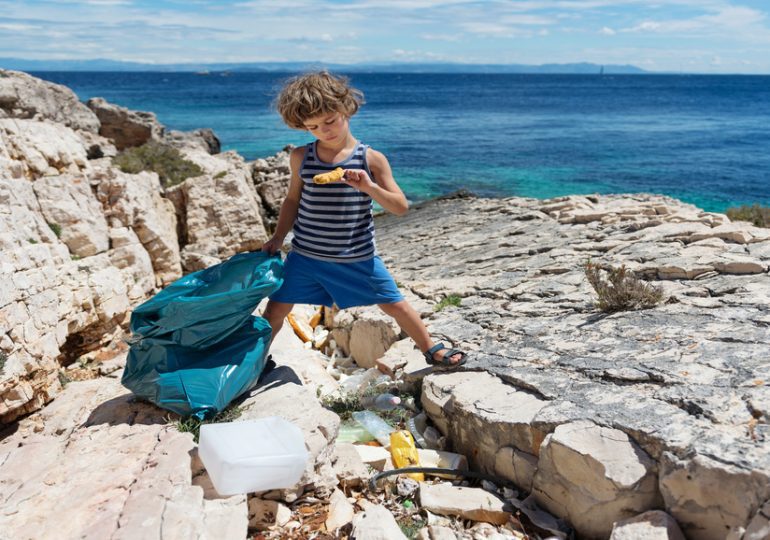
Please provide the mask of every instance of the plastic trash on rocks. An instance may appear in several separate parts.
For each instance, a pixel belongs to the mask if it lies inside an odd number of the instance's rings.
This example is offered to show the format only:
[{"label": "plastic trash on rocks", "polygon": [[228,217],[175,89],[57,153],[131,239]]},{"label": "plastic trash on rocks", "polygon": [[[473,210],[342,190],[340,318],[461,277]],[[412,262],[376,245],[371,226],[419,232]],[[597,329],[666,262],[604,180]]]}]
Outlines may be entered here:
[{"label": "plastic trash on rocks", "polygon": [[382,446],[386,448],[390,448],[390,435],[395,429],[391,426],[375,413],[371,411],[357,411],[352,413],[352,417],[372,435],[373,435]]},{"label": "plastic trash on rocks", "polygon": [[336,441],[339,442],[346,443],[369,442],[375,440],[375,437],[368,432],[364,427],[357,423],[353,424],[348,423],[344,423],[340,425]]},{"label": "plastic trash on rocks", "polygon": [[[440,451],[425,449],[418,449],[417,452],[421,465],[425,467],[441,468],[461,470],[468,470],[468,465],[466,457],[460,454],[444,451]],[[449,479],[456,478],[452,475],[432,474],[430,475]]]},{"label": "plastic trash on rocks", "polygon": [[132,334],[131,345],[121,383],[136,395],[183,416],[210,417],[221,411],[234,399],[251,388],[262,373],[271,336],[271,328],[265,319],[251,315],[261,300],[279,288],[283,281],[283,264],[279,256],[271,256],[264,252],[239,253],[220,264],[187,275],[172,283],[133,311],[130,326]]},{"label": "plastic trash on rocks", "polygon": [[382,393],[375,396],[366,396],[361,399],[361,405],[366,408],[381,411],[389,411],[393,410],[400,405],[401,401],[399,397],[389,393]]},{"label": "plastic trash on rocks", "polygon": [[425,430],[427,426],[427,415],[423,412],[410,418],[406,422],[406,427],[412,435],[418,448],[428,448],[427,444],[422,434]]},{"label": "plastic trash on rocks", "polygon": [[382,378],[383,374],[376,368],[372,368],[365,370],[360,370],[346,378],[340,381],[339,390],[344,393],[361,394],[371,385],[377,380]]},{"label": "plastic trash on rocks", "polygon": [[[397,468],[414,467],[420,466],[419,456],[412,437],[408,430],[398,430],[390,434],[390,450],[392,459],[394,464]],[[424,473],[407,473],[407,477],[419,482],[425,481]]]},{"label": "plastic trash on rocks", "polygon": [[260,419],[235,422],[205,424],[201,426],[198,453],[217,492],[221,495],[234,495],[276,489],[291,488],[299,482],[307,464],[308,456],[302,431],[292,423],[279,417],[274,416]]}]

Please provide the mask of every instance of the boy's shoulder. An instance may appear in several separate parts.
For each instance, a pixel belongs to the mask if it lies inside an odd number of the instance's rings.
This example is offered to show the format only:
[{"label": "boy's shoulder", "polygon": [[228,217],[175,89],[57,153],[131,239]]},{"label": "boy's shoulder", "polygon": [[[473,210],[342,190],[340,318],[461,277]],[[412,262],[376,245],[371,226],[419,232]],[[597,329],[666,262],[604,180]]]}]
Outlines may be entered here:
[{"label": "boy's shoulder", "polygon": [[375,166],[379,164],[387,163],[387,159],[385,155],[381,152],[371,147],[368,147],[366,155],[367,159],[367,163],[370,165],[374,164]]},{"label": "boy's shoulder", "polygon": [[293,160],[300,158],[303,158],[309,147],[312,143],[308,144],[299,146],[293,148],[290,152],[290,159]]}]

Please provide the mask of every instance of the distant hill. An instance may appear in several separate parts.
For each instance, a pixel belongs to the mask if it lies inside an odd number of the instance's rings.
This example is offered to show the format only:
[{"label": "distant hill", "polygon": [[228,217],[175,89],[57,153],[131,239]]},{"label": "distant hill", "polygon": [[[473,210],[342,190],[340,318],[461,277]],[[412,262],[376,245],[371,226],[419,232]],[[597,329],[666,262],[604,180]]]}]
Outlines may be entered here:
[{"label": "distant hill", "polygon": [[191,72],[237,71],[250,72],[297,72],[325,68],[334,71],[352,73],[362,72],[393,73],[514,73],[593,74],[602,72],[608,74],[640,74],[649,72],[632,65],[601,65],[590,63],[547,64],[539,65],[511,64],[414,63],[377,63],[337,64],[318,62],[282,62],[174,64],[153,64],[117,61],[105,59],[81,60],[30,60],[14,58],[0,58],[0,68],[24,71],[130,71]]}]

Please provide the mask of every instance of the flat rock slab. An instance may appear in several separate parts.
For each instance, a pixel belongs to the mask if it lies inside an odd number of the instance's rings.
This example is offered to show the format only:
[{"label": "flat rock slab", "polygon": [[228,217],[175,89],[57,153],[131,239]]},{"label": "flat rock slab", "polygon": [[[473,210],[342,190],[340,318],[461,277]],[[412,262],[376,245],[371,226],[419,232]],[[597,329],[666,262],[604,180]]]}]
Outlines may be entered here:
[{"label": "flat rock slab", "polygon": [[[191,452],[195,445],[191,433],[181,433],[166,421],[165,412],[151,405],[135,402],[130,394],[114,379],[96,379],[70,383],[51,405],[20,423],[17,431],[0,442],[0,530],[5,538],[28,538],[32,530],[36,538],[179,538],[246,538],[248,521],[245,496],[221,498],[192,483]],[[66,516],[62,519],[62,502],[66,500]]]},{"label": "flat rock slab", "polygon": [[504,502],[487,491],[480,488],[460,487],[445,483],[439,484],[432,484],[420,481],[419,491],[420,507],[437,514],[491,523],[499,525],[506,524],[512,515],[505,508]]},{"label": "flat rock slab", "polygon": [[[622,432],[653,461],[659,495],[688,538],[718,539],[747,527],[770,496],[770,373],[767,305],[770,301],[770,232],[660,195],[626,195],[618,196],[564,197],[550,200],[450,198],[415,206],[405,218],[385,216],[377,218],[378,246],[397,280],[426,301],[436,303],[448,295],[461,296],[461,302],[432,314],[425,320],[434,339],[449,341],[469,352],[464,384],[451,384],[434,373],[423,381],[423,402],[432,420],[455,441],[454,450],[467,455],[472,467],[502,475],[527,488],[538,467],[543,439],[560,425],[583,420]],[[602,268],[624,266],[663,291],[663,303],[651,309],[604,314],[596,309],[596,294],[585,277],[584,266],[588,260]],[[426,223],[441,234],[425,234]],[[719,492],[706,487],[710,482],[721,486]]]}]

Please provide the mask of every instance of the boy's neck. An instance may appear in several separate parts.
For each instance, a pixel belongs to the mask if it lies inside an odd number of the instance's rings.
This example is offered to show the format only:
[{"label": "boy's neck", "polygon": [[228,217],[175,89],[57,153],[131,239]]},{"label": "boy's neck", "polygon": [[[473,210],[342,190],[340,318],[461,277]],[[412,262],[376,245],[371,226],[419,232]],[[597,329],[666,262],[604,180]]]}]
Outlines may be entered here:
[{"label": "boy's neck", "polygon": [[315,145],[326,152],[333,153],[337,153],[353,146],[357,143],[355,138],[349,131],[347,136],[338,143],[335,142],[333,143],[321,141],[320,138]]}]

